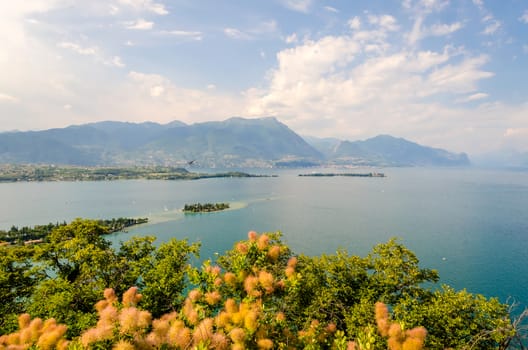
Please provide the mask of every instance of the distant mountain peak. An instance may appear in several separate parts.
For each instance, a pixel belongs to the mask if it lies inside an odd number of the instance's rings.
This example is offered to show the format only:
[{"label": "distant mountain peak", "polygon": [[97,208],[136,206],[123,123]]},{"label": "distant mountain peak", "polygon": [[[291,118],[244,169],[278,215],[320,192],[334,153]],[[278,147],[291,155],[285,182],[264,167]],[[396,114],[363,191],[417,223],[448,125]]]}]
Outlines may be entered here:
[{"label": "distant mountain peak", "polygon": [[319,142],[319,147],[325,147],[323,152],[326,156],[328,160],[340,164],[372,165],[381,166],[466,166],[470,164],[469,159],[466,154],[462,153],[458,154],[441,149],[424,146],[400,137],[396,137],[386,134],[381,134],[365,140],[353,141],[341,141],[331,147],[332,143],[327,142],[326,145]]}]

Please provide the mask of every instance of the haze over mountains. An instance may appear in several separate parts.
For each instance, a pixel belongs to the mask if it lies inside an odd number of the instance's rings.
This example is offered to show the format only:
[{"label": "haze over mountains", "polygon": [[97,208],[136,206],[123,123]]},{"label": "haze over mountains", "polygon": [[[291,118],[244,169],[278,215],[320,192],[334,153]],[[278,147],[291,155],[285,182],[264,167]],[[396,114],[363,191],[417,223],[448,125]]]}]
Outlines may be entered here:
[{"label": "haze over mountains", "polygon": [[275,118],[246,119],[236,117],[220,122],[207,122],[188,125],[178,121],[163,125],[149,122],[139,124],[109,121],[41,131],[0,133],[0,163],[30,163],[84,165],[163,165],[184,166],[191,162],[201,167],[245,167],[300,166],[337,164],[342,165],[405,166],[469,166],[469,160],[466,154],[455,154],[444,150],[422,146],[406,140],[386,135],[382,135],[363,141],[343,141],[335,139],[319,139],[311,137],[304,139]]}]

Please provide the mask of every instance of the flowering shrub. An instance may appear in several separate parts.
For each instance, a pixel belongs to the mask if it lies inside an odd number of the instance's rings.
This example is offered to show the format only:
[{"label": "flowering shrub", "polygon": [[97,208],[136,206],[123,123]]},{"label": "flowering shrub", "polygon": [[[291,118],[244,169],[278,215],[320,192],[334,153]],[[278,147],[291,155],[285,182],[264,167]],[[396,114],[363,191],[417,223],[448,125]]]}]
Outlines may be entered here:
[{"label": "flowering shrub", "polygon": [[[376,349],[405,350],[460,348],[470,345],[474,349],[503,349],[515,332],[502,304],[463,292],[459,293],[452,290],[431,292],[418,286],[422,282],[434,279],[435,271],[418,269],[416,256],[394,241],[376,247],[373,254],[365,258],[351,256],[341,251],[335,255],[316,257],[295,256],[282,242],[278,233],[260,234],[251,231],[247,240],[239,242],[216,262],[206,261],[198,268],[187,267],[182,273],[187,254],[196,253],[195,247],[175,242],[161,250],[156,259],[160,263],[145,272],[148,280],[170,281],[174,288],[160,292],[155,291],[164,284],[147,284],[138,277],[139,285],[124,291],[120,300],[114,289],[108,288],[101,292],[104,298],[95,304],[95,321],[81,331],[79,335],[68,336],[67,325],[59,325],[53,318],[46,321],[23,314],[18,319],[18,331],[0,337],[0,349],[113,349],[117,350],[138,349],[307,349],[367,350]],[[466,319],[453,321],[443,316],[450,314],[447,305],[462,305],[466,305]],[[148,252],[150,247],[139,241],[137,246]],[[177,266],[174,270],[163,270],[162,266]],[[186,293],[179,293],[185,281]],[[143,260],[148,261],[148,254],[141,254]],[[390,317],[388,304],[393,312]],[[462,335],[453,339],[452,334]],[[170,277],[173,272],[178,279]],[[438,313],[442,307],[444,315]]]}]

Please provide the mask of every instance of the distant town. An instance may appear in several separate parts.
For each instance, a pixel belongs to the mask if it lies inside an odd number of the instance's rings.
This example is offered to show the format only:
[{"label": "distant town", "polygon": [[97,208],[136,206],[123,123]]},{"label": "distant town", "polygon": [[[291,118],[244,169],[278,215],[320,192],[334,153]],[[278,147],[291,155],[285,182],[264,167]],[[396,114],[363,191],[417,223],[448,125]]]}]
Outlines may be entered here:
[{"label": "distant town", "polygon": [[208,178],[229,178],[238,177],[242,178],[253,177],[264,177],[268,175],[256,175],[240,172],[206,173],[190,172],[183,168],[163,167],[159,166],[143,167],[91,167],[69,166],[37,165],[0,165],[0,182],[27,182],[50,181],[98,181],[121,180],[137,179],[158,180],[192,180]]}]

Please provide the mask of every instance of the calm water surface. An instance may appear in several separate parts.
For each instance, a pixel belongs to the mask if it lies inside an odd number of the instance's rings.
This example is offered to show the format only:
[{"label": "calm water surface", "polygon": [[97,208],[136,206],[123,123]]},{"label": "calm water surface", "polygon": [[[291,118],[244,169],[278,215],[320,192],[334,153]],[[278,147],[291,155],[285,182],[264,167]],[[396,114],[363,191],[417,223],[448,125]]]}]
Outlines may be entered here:
[{"label": "calm water surface", "polygon": [[[396,236],[419,256],[422,266],[438,269],[442,281],[457,288],[499,297],[504,302],[510,297],[528,306],[528,173],[469,169],[444,169],[400,168],[383,170],[387,178],[313,177],[297,177],[298,171],[281,171],[278,178],[214,179],[191,181],[140,181],[37,183],[0,184],[0,228],[6,229],[13,225],[31,225],[70,220],[77,217],[100,218],[148,216],[152,223],[110,237],[115,241],[125,240],[132,235],[156,235],[159,243],[174,237],[202,242],[202,257],[211,257],[232,247],[235,241],[245,238],[248,230],[265,231],[282,231],[286,242],[297,252],[308,254],[332,253],[339,248],[345,248],[351,253],[365,255],[375,244]],[[186,202],[230,202],[237,209],[223,212],[185,216],[179,211]]]}]

